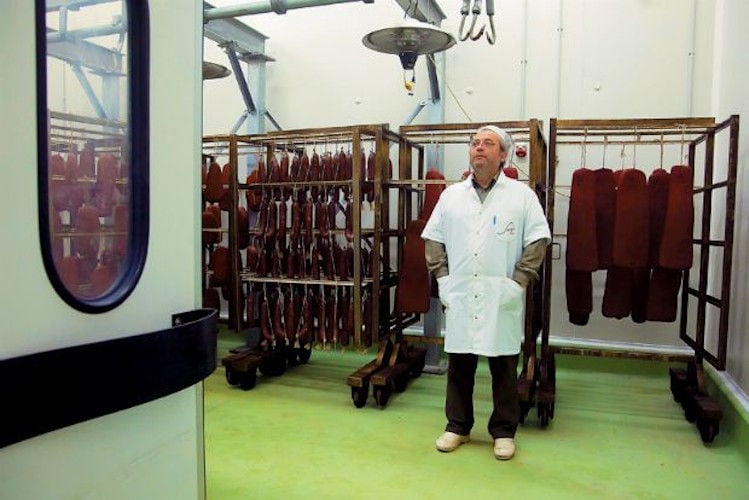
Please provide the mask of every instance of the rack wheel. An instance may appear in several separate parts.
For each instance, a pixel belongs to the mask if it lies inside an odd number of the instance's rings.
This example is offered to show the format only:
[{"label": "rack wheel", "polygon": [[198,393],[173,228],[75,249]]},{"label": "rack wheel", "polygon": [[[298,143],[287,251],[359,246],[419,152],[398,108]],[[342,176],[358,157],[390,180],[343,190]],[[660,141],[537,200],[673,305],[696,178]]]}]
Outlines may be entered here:
[{"label": "rack wheel", "polygon": [[394,378],[393,381],[394,390],[399,393],[403,392],[406,390],[409,379],[409,372],[407,371],[402,374]]},{"label": "rack wheel", "polygon": [[232,386],[240,385],[240,378],[239,373],[228,367],[226,367],[225,371],[225,375],[227,383]]},{"label": "rack wheel", "polygon": [[356,408],[361,408],[365,406],[367,399],[369,386],[366,382],[363,387],[351,387],[351,392],[353,403]]},{"label": "rack wheel", "polygon": [[425,364],[425,359],[422,359],[412,367],[410,372],[412,378],[418,378],[423,372],[426,362]]},{"label": "rack wheel", "polygon": [[697,420],[697,426],[701,436],[703,443],[712,443],[719,430],[719,424],[717,420],[701,418]]},{"label": "rack wheel", "polygon": [[547,427],[549,423],[552,411],[551,404],[540,402],[537,405],[537,412],[541,427]]},{"label": "rack wheel", "polygon": [[312,351],[310,346],[306,345],[297,349],[297,355],[300,363],[305,364],[309,361]]},{"label": "rack wheel", "polygon": [[256,384],[257,375],[255,368],[239,374],[239,384],[240,388],[246,391],[252,389]]},{"label": "rack wheel", "polygon": [[392,391],[389,385],[385,385],[383,386],[374,386],[373,390],[376,404],[382,408],[386,406],[392,392]]},{"label": "rack wheel", "polygon": [[284,352],[274,351],[264,358],[259,367],[260,372],[264,375],[269,376],[280,376],[285,372],[286,366],[286,356]]},{"label": "rack wheel", "polygon": [[290,367],[296,366],[299,362],[298,357],[298,352],[296,348],[286,347],[286,356],[287,366]]}]

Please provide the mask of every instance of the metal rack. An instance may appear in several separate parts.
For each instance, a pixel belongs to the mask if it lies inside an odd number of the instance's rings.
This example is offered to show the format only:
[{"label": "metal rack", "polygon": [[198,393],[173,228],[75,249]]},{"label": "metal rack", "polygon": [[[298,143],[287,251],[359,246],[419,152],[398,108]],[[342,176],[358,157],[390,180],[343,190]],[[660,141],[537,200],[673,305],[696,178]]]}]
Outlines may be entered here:
[{"label": "metal rack", "polygon": [[[698,268],[685,271],[682,278],[679,325],[679,337],[694,350],[694,356],[666,355],[654,352],[635,352],[561,348],[547,348],[542,354],[541,362],[547,377],[554,378],[554,353],[610,356],[687,362],[687,370],[670,368],[671,390],[675,399],[683,405],[687,420],[696,422],[703,441],[711,442],[717,434],[722,413],[718,405],[708,395],[704,380],[703,361],[707,361],[718,370],[725,370],[732,259],[735,194],[738,154],[739,117],[735,114],[719,124],[712,118],[685,118],[606,120],[566,120],[552,119],[550,123],[548,212],[550,225],[553,231],[558,156],[561,149],[569,145],[581,146],[592,145],[605,146],[615,144],[625,146],[659,148],[662,162],[664,145],[680,144],[686,151],[687,163],[695,176],[694,198],[696,207],[701,206],[701,214],[694,219],[700,224],[699,235],[692,240],[699,259]],[[728,133],[725,179],[715,180],[716,136]],[[722,239],[714,239],[713,235],[716,231],[712,207],[713,197],[722,193],[725,201],[725,218]],[[721,250],[719,258],[720,297],[708,292],[711,256],[717,248]],[[705,344],[708,325],[708,308],[714,308],[717,319],[717,353]],[[546,256],[544,294],[546,303],[550,303],[552,259]],[[550,307],[544,311],[543,326],[543,338],[548,339],[550,324]],[[549,384],[551,391],[545,396],[554,402],[554,384]],[[697,148],[705,148],[701,159]],[[690,317],[690,313],[696,310],[696,317]],[[554,237],[566,237],[563,233]]]},{"label": "metal rack", "polygon": [[[275,341],[261,347],[257,364],[265,374],[278,375],[288,366],[308,361],[314,342],[320,348],[346,348],[366,350],[374,343],[390,341],[391,322],[396,321],[390,314],[391,290],[397,283],[397,259],[392,261],[390,239],[397,236],[397,231],[390,229],[390,195],[383,187],[391,176],[391,146],[398,152],[409,145],[383,124],[283,131],[244,136],[232,135],[210,136],[203,138],[203,155],[208,158],[226,158],[226,167],[233,173],[224,187],[228,195],[227,232],[231,271],[228,285],[231,328],[237,331],[258,326],[258,314],[243,320],[242,305],[245,299],[260,291],[266,299],[269,289],[294,291],[303,289],[305,298],[316,289],[315,299],[322,303],[326,297],[347,298],[353,310],[353,326],[350,341],[344,345],[323,328],[331,327],[328,318],[325,327],[315,318],[316,327],[323,337],[314,340],[314,331],[308,342],[295,341],[293,346]],[[348,212],[347,225],[318,227],[319,215],[315,216],[314,226],[306,233],[307,243],[298,247],[311,273],[292,274],[274,264],[274,272],[259,272],[241,261],[239,240],[248,236],[269,245],[289,249],[289,254],[280,249],[281,258],[288,258],[291,247],[299,244],[286,233],[281,240],[266,241],[258,214],[250,215],[250,235],[240,234],[237,213],[239,207],[248,208],[244,196],[247,192],[257,192],[274,211],[281,207],[288,210],[285,199],[304,199],[309,209],[324,201],[334,212],[333,219]],[[239,172],[246,164],[250,173],[262,161],[268,167],[280,157],[289,161],[289,155],[300,157],[308,153],[322,161],[333,161],[333,155],[346,154],[351,174],[330,179],[262,180],[254,182],[241,182]],[[351,254],[350,274],[314,274],[319,259],[311,252],[326,245],[331,255],[339,243]],[[246,363],[248,352],[243,352],[242,360],[230,360],[242,374],[229,380],[245,387],[254,385],[254,368]],[[283,227],[289,230],[290,215]],[[262,362],[269,360],[270,365],[263,369]]]}]

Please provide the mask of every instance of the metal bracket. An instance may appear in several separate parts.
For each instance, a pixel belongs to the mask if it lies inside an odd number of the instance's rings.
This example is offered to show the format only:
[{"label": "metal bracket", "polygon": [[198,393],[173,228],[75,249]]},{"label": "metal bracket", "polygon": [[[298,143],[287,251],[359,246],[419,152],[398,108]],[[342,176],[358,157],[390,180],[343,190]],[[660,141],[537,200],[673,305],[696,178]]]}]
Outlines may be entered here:
[{"label": "metal bracket", "polygon": [[256,114],[257,110],[251,95],[250,90],[236,53],[233,44],[226,44],[224,48],[230,61],[234,74],[245,104],[247,111],[252,114]]}]

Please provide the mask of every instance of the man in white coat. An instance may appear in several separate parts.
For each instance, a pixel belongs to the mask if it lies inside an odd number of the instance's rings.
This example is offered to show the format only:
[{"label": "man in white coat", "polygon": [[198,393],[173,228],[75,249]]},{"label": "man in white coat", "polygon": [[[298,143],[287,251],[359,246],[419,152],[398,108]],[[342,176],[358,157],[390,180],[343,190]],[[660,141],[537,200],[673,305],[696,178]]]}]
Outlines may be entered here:
[{"label": "man in white coat", "polygon": [[549,227],[537,196],[526,184],[505,176],[502,169],[505,164],[511,164],[515,147],[510,134],[496,126],[485,126],[478,129],[470,144],[471,176],[443,191],[421,236],[425,240],[427,266],[437,279],[440,299],[445,309],[446,323],[444,349],[448,356],[448,366],[445,410],[447,423],[444,434],[436,440],[438,451],[450,452],[467,442],[474,423],[473,392],[478,356],[487,356],[492,379],[493,411],[488,422],[488,431],[494,439],[494,456],[505,461],[515,455],[515,436],[520,414],[517,390],[517,367],[523,332],[524,289],[530,281],[539,278],[537,273],[551,238]]}]

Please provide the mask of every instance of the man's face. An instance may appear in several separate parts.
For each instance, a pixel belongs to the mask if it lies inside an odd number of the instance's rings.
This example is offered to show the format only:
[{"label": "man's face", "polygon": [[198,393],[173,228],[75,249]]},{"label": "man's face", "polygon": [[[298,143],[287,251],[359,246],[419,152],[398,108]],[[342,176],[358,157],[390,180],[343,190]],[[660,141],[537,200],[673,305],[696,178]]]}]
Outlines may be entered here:
[{"label": "man's face", "polygon": [[495,175],[499,169],[500,163],[506,158],[507,154],[503,149],[500,138],[494,133],[490,131],[479,131],[474,137],[470,146],[470,164],[477,173],[487,173]]}]

